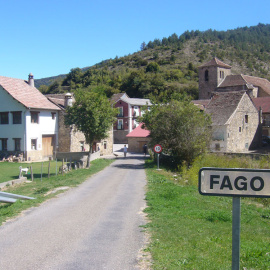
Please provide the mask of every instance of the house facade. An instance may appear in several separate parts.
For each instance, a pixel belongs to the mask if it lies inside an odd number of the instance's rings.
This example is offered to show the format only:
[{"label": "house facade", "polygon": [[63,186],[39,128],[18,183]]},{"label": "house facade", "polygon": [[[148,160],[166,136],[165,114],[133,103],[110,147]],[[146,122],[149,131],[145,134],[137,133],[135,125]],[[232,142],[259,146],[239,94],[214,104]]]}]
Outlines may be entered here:
[{"label": "house facade", "polygon": [[126,93],[121,93],[119,94],[114,94],[111,99],[114,107],[118,108],[119,112],[117,116],[117,120],[114,125],[113,130],[114,142],[115,144],[128,143],[127,137],[125,137],[137,127],[139,126],[138,117],[142,116],[144,112],[144,107],[152,105],[149,99],[129,98]]},{"label": "house facade", "polygon": [[58,116],[59,108],[50,102],[45,96],[41,94],[39,90],[34,87],[34,79],[32,74],[30,74],[28,81],[0,76],[0,101],[1,105],[0,114],[0,153],[2,158],[8,155],[23,155],[24,160],[30,161],[47,159],[53,157],[56,146],[58,143]]},{"label": "house facade", "polygon": [[232,91],[230,92],[225,92],[215,93],[205,109],[206,113],[210,114],[212,121],[212,138],[210,148],[211,151],[216,152],[232,152],[242,153],[257,148],[260,142],[261,135],[260,130],[260,115],[256,107],[248,94],[244,91]]},{"label": "house facade", "polygon": [[150,135],[150,131],[145,129],[142,129],[142,123],[140,123],[138,127],[137,127],[131,132],[127,135],[128,143],[128,148],[129,152],[139,153],[143,153],[143,147],[146,143],[147,147],[148,145],[151,140]]},{"label": "house facade", "polygon": [[[65,153],[76,152],[88,152],[90,148],[89,144],[87,144],[84,134],[76,129],[75,126],[65,126],[65,111],[67,107],[72,105],[75,100],[72,93],[67,93],[65,94],[54,94],[46,95],[49,101],[50,101],[59,107],[60,111],[59,112],[58,131],[59,139],[58,138],[57,152]],[[98,152],[101,156],[106,155],[111,155],[113,151],[113,131],[112,129],[108,131],[108,137],[100,141],[94,142],[92,149],[93,153]]]}]

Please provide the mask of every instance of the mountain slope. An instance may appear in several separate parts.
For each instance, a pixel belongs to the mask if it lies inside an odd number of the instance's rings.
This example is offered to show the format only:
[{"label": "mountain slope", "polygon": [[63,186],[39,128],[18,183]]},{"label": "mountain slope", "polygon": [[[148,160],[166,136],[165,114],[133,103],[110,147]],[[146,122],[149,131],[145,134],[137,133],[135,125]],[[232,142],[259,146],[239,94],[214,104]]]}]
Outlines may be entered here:
[{"label": "mountain slope", "polygon": [[[175,33],[168,38],[156,39],[147,44],[142,43],[140,51],[127,56],[107,60],[89,68],[79,69],[74,69],[64,78],[54,78],[50,86],[42,86],[41,91],[45,93],[61,92],[65,92],[67,87],[72,90],[78,87],[89,88],[99,87],[109,96],[120,91],[125,92],[131,97],[146,97],[157,96],[161,98],[169,97],[174,93],[187,93],[196,99],[198,88],[198,80],[197,67],[215,56],[224,62],[232,66],[232,73],[240,73],[262,77],[269,79],[270,59],[270,25],[259,24],[259,25],[251,27],[238,28],[234,30],[222,31],[208,30],[204,32],[196,31],[187,31],[178,37]],[[43,79],[44,85],[49,83]],[[36,85],[40,85],[38,80],[36,80]]]}]

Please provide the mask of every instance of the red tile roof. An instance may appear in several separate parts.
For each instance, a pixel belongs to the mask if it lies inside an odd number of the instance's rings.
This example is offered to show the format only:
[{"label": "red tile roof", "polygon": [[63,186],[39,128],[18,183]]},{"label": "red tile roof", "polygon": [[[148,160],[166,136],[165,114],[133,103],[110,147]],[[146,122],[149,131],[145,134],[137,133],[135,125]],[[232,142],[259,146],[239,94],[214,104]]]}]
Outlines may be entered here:
[{"label": "red tile roof", "polygon": [[0,76],[0,86],[5,90],[16,100],[26,107],[32,109],[42,109],[55,110],[59,110],[59,108],[48,100],[39,90],[34,87],[32,87],[25,81],[24,80],[11,78]]},{"label": "red tile roof", "polygon": [[247,85],[248,83],[244,78],[242,74],[240,75],[230,75],[226,76],[226,77],[218,87],[221,88],[234,86],[238,86]]},{"label": "red tile roof", "polygon": [[248,83],[259,87],[269,95],[270,95],[270,82],[266,79],[252,76],[244,75],[243,76],[244,78]]},{"label": "red tile roof", "polygon": [[208,62],[204,64],[203,64],[200,66],[198,67],[203,67],[216,66],[225,68],[230,69],[231,69],[231,66],[228,65],[224,63],[217,58],[216,57],[214,58]]},{"label": "red tile roof", "polygon": [[140,123],[138,127],[137,127],[127,135],[125,136],[128,137],[149,137],[150,133],[151,132],[145,129],[142,129],[142,122],[141,125]]},{"label": "red tile roof", "polygon": [[226,76],[226,77],[218,87],[219,88],[223,88],[235,86],[239,86],[246,85],[248,89],[252,89],[254,87],[252,86],[259,87],[263,90],[263,91],[269,95],[270,95],[270,83],[267,79],[251,76],[241,74],[239,75],[230,75]]},{"label": "red tile roof", "polygon": [[214,94],[210,102],[207,106],[205,110],[205,112],[211,115],[212,125],[225,125],[229,119],[236,109],[244,94],[245,96],[245,91],[236,91],[234,92],[226,92],[214,93]]},{"label": "red tile roof", "polygon": [[257,109],[260,110],[261,107],[263,113],[270,113],[270,97],[257,97],[259,98],[254,98],[252,99]]}]

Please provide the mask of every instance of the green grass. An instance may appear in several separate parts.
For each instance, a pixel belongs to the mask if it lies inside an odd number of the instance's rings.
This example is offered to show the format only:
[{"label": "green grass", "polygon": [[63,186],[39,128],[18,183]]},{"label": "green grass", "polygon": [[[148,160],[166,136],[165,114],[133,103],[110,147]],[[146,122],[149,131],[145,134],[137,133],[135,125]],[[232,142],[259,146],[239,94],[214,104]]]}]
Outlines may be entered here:
[{"label": "green grass", "polygon": [[[41,177],[41,171],[42,173],[42,178],[44,177],[48,177],[49,167],[49,162],[45,162],[25,163],[1,162],[0,165],[1,175],[0,179],[0,183],[5,182],[11,180],[18,179],[19,175],[19,167],[21,166],[24,168],[29,167],[28,174],[23,174],[23,176],[25,176],[29,179],[31,180],[30,166],[32,166],[33,173],[34,177],[34,179],[40,179]],[[51,161],[50,164],[50,176],[55,176],[59,171],[59,167],[62,166],[62,162],[58,161],[56,165],[56,161]]]},{"label": "green grass", "polygon": [[[153,258],[153,269],[193,269],[204,270],[231,269],[232,229],[232,198],[224,197],[203,196],[199,194],[197,185],[188,183],[184,177],[177,176],[165,170],[157,171],[154,164],[149,160],[146,164],[146,169],[148,181],[148,189],[146,198],[148,206],[145,211],[150,220],[146,227],[151,236],[151,242],[148,248]],[[270,208],[254,200],[245,198],[241,200],[241,265],[240,269],[270,269]],[[185,177],[188,175],[186,171]]]},{"label": "green grass", "polygon": [[[6,187],[8,188],[3,191],[37,198],[34,200],[25,200],[23,201],[19,200],[13,204],[8,204],[4,203],[0,204],[0,225],[9,218],[16,216],[24,210],[37,205],[63,191],[58,191],[57,193],[53,193],[49,195],[44,195],[48,192],[60,187],[66,187],[64,186],[72,187],[76,186],[83,182],[89,177],[94,174],[100,171],[113,162],[115,160],[105,159],[98,159],[91,162],[90,169],[85,169],[73,170],[66,174],[62,175],[60,174],[56,176],[54,175],[49,178],[43,177],[41,182],[41,178],[35,178],[33,182],[17,185]],[[5,177],[7,177],[8,172],[12,171],[14,164],[9,163],[10,168],[7,171],[7,163],[0,163],[0,170],[2,169],[2,165],[6,169],[6,173]],[[34,165],[36,169],[40,168],[40,163],[36,163],[32,165]],[[16,164],[16,168],[20,165]],[[40,176],[38,172],[36,176]]]}]

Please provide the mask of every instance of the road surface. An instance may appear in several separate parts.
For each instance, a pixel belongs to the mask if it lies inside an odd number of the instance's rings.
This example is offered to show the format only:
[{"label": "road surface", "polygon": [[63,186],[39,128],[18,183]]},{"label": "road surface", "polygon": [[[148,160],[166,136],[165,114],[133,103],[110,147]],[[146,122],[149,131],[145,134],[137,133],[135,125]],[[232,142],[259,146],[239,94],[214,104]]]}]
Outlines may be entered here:
[{"label": "road surface", "polygon": [[33,270],[43,269],[58,270],[100,269],[119,270],[138,269],[138,253],[145,243],[145,236],[140,226],[146,224],[142,213],[145,203],[144,199],[145,193],[146,176],[143,168],[144,160],[141,158],[131,157],[117,159],[112,165],[90,178],[78,187],[74,188],[59,196],[44,203],[37,208],[33,208],[14,220],[8,222],[0,227],[0,269],[10,270],[14,269]]}]

